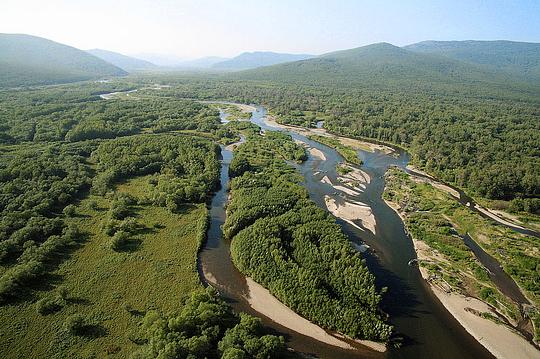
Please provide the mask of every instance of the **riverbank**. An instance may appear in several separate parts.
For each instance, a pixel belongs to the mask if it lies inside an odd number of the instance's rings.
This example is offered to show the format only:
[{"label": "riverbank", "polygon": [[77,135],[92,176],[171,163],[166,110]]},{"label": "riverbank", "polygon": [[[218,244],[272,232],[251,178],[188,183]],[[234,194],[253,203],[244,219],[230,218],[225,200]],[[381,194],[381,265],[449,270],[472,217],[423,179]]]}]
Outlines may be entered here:
[{"label": "riverbank", "polygon": [[[246,278],[249,293],[246,298],[253,309],[269,318],[275,322],[283,326],[301,334],[315,339],[321,342],[345,349],[354,350],[355,348],[349,343],[330,334],[320,327],[297,314],[277,299],[265,288],[247,276]],[[379,352],[386,352],[386,344],[371,341],[361,340],[354,340],[359,344]]]},{"label": "riverbank", "polygon": [[[502,359],[525,358],[540,358],[540,351],[520,335],[510,328],[478,315],[480,313],[492,313],[497,316],[489,305],[478,299],[453,292],[451,286],[434,280],[426,268],[421,265],[426,264],[446,261],[445,257],[422,241],[410,236],[419,262],[419,269],[422,277],[426,282],[432,292],[453,317],[480,343],[496,357]],[[388,206],[394,210],[405,224],[405,214],[398,204],[385,200]]]},{"label": "riverbank", "polygon": [[295,132],[307,137],[311,135],[318,135],[338,139],[342,145],[352,147],[357,150],[362,150],[371,152],[375,152],[377,150],[387,154],[393,153],[395,151],[391,147],[350,138],[335,135],[328,133],[324,128],[306,128],[288,125],[281,124],[276,121],[275,117],[271,115],[267,115],[265,119],[266,124],[270,126]]}]

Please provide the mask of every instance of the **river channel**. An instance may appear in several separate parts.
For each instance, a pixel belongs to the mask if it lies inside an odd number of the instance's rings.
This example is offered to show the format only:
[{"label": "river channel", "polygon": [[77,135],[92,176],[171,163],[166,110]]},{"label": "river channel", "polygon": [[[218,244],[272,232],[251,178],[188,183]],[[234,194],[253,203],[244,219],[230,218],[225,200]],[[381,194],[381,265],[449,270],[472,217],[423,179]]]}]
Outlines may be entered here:
[{"label": "river channel", "polygon": [[390,315],[391,321],[398,333],[404,337],[403,347],[397,349],[391,348],[385,353],[379,353],[368,349],[346,350],[328,345],[285,328],[253,310],[246,299],[249,293],[245,278],[234,266],[230,257],[229,247],[230,243],[222,238],[221,226],[225,220],[225,208],[228,196],[228,169],[233,154],[230,148],[222,148],[221,188],[213,198],[210,211],[211,221],[207,242],[199,257],[199,269],[206,274],[205,281],[215,286],[236,310],[246,312],[262,318],[264,324],[286,337],[289,346],[298,351],[326,358],[492,358],[491,354],[470,335],[460,325],[431,293],[416,267],[407,265],[409,261],[417,256],[400,218],[381,198],[384,187],[384,174],[391,165],[405,169],[410,157],[403,150],[390,155],[380,151],[371,152],[359,151],[359,155],[363,162],[362,168],[372,179],[363,192],[354,195],[339,193],[330,185],[321,181],[324,175],[337,184],[336,164],[343,162],[341,156],[332,149],[295,132],[274,127],[265,121],[266,113],[265,108],[259,107],[252,115],[251,121],[265,130],[287,131],[293,138],[321,151],[327,159],[321,160],[310,156],[306,162],[295,167],[304,176],[304,184],[313,200],[321,207],[327,209],[323,198],[328,195],[337,202],[351,199],[370,205],[376,220],[376,234],[363,230],[341,220],[337,220],[352,242],[357,245],[366,244],[371,248],[364,253],[367,264],[376,277],[378,287],[389,287],[381,308]]}]

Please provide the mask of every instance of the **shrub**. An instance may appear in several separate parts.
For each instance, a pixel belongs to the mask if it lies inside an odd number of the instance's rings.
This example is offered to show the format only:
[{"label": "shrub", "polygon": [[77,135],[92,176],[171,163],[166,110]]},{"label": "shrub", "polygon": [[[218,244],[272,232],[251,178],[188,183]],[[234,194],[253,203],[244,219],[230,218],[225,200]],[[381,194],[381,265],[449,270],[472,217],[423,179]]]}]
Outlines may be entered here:
[{"label": "shrub", "polygon": [[124,245],[126,244],[130,237],[128,232],[122,231],[117,231],[111,239],[110,238],[109,244],[110,248],[116,251],[117,251],[121,250]]},{"label": "shrub", "polygon": [[72,204],[71,204],[67,206],[63,209],[63,214],[67,217],[73,217],[76,213],[76,207]]},{"label": "shrub", "polygon": [[84,335],[86,327],[88,326],[86,318],[82,315],[78,313],[70,316],[64,321],[63,328],[68,332],[73,335]]},{"label": "shrub", "polygon": [[60,310],[64,304],[63,301],[58,300],[58,298],[46,298],[48,297],[40,299],[36,303],[36,309],[39,314],[44,315],[50,314],[56,312]]}]

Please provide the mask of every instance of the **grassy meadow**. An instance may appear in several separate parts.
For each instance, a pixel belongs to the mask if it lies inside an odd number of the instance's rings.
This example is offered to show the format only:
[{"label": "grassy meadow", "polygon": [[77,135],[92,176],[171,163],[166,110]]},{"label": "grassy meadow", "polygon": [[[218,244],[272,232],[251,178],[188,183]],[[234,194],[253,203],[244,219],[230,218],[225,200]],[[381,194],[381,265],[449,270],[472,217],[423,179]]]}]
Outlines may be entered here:
[{"label": "grassy meadow", "polygon": [[[165,312],[178,311],[193,290],[200,287],[196,264],[197,253],[202,237],[200,224],[208,216],[205,204],[186,205],[174,214],[164,208],[151,205],[135,205],[131,207],[132,214],[140,225],[140,229],[131,237],[123,250],[115,252],[108,244],[110,238],[103,230],[104,223],[111,201],[108,197],[91,195],[77,205],[74,215],[66,221],[77,224],[84,235],[83,244],[44,281],[42,290],[37,291],[34,299],[0,307],[0,317],[4,319],[0,332],[0,356],[4,358],[75,358],[101,358],[112,354],[116,358],[127,358],[141,340],[138,330],[139,323],[147,310],[156,309]],[[148,181],[146,177],[138,177],[117,186],[116,191],[130,194],[139,199],[147,192]],[[68,318],[77,313],[82,314],[89,323],[86,335],[79,336],[68,334],[64,324]],[[38,313],[36,302],[45,297],[53,297],[65,291],[63,304],[58,311],[44,315]]]}]

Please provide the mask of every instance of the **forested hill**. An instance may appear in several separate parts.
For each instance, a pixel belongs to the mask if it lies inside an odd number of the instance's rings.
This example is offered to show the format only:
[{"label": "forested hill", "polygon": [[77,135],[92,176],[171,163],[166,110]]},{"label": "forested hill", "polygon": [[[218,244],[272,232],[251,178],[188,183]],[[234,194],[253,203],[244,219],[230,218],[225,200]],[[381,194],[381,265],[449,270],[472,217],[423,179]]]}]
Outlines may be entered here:
[{"label": "forested hill", "polygon": [[87,52],[122,69],[128,72],[139,70],[152,69],[158,66],[150,62],[118,53],[110,51],[99,49],[90,49],[92,50],[87,50]]},{"label": "forested hill", "polygon": [[10,87],[30,85],[63,83],[108,77],[126,75],[125,71],[117,67],[81,50],[49,40],[43,38],[21,34],[0,34],[0,87]]},{"label": "forested hill", "polygon": [[508,72],[526,79],[531,79],[535,81],[540,81],[540,43],[533,43],[506,41],[425,41],[406,46],[405,49],[419,53],[440,55],[445,57],[485,66],[496,70]]},{"label": "forested hill", "polygon": [[239,70],[256,68],[264,66],[268,66],[283,63],[308,59],[313,57],[313,55],[301,54],[292,54],[268,52],[245,52],[231,59],[214,64],[212,68],[220,69]]},{"label": "forested hill", "polygon": [[315,58],[244,71],[233,75],[239,78],[253,80],[267,80],[301,84],[318,85],[337,85],[341,87],[403,89],[408,91],[416,89],[427,90],[438,93],[442,91],[462,91],[466,89],[484,90],[487,84],[494,92],[502,90],[506,91],[512,87],[518,87],[520,95],[525,91],[533,93],[540,87],[540,83],[522,83],[516,80],[514,75],[496,70],[490,67],[458,60],[439,55],[419,53],[385,43],[380,43],[362,47],[330,53]]}]

